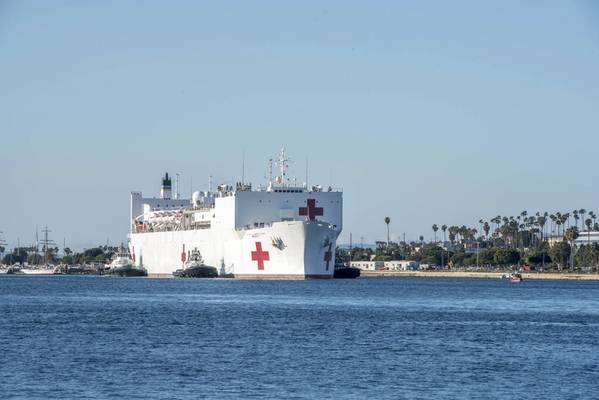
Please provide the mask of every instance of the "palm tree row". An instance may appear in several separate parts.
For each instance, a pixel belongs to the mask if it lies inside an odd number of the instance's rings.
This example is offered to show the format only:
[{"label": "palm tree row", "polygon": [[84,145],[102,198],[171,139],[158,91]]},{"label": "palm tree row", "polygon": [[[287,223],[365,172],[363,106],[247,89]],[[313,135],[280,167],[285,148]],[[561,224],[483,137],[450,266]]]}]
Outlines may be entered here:
[{"label": "palm tree row", "polygon": [[[537,212],[531,216],[527,211],[523,211],[517,216],[496,216],[487,221],[479,219],[479,229],[471,228],[464,226],[452,226],[442,225],[442,229],[445,243],[445,232],[449,232],[449,241],[453,244],[456,240],[460,243],[468,244],[481,239],[492,242],[492,245],[497,245],[498,240],[503,240],[504,246],[524,247],[525,242],[532,246],[537,242],[546,240],[549,234],[563,238],[572,236],[572,232],[568,233],[568,228],[575,228],[579,232],[586,229],[590,241],[590,230],[599,230],[599,225],[596,221],[597,217],[594,212],[580,209],[570,212],[557,212],[550,214],[546,212]],[[438,227],[435,223],[432,227],[436,244]],[[477,238],[478,233],[482,234]]]}]

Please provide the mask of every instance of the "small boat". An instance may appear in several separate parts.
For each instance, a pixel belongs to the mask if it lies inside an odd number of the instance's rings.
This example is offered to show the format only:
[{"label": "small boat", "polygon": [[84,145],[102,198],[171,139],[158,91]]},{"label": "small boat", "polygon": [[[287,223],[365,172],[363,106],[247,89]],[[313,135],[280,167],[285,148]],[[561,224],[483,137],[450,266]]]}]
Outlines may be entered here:
[{"label": "small boat", "polygon": [[190,253],[189,258],[185,263],[182,269],[178,269],[172,273],[174,277],[187,278],[214,278],[218,277],[218,272],[216,268],[204,265],[204,263],[201,254],[197,248],[193,248],[195,249]]},{"label": "small boat", "polygon": [[346,266],[343,264],[336,264],[334,268],[334,272],[333,279],[354,279],[360,277],[360,269],[358,268]]},{"label": "small boat", "polygon": [[104,274],[108,275],[124,277],[143,277],[147,276],[147,271],[144,267],[140,266],[135,266],[128,252],[121,248],[116,254],[113,260],[107,267]]},{"label": "small boat", "polygon": [[17,275],[24,275],[24,273],[19,265],[15,264],[16,265],[9,266],[7,270],[6,269],[6,274]]},{"label": "small boat", "polygon": [[26,268],[21,268],[21,270],[24,274],[29,275],[52,275],[54,270],[54,266],[52,265],[40,265],[38,266],[29,266]]},{"label": "small boat", "polygon": [[521,274],[514,272],[516,273],[512,273],[510,277],[510,282],[513,283],[518,283],[522,282],[523,279]]}]

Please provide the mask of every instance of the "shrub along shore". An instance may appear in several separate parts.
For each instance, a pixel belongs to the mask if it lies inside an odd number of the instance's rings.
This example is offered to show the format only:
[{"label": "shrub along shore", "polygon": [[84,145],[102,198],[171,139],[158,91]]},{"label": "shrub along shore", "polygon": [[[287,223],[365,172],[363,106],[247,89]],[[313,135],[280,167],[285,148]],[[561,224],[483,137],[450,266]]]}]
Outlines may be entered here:
[{"label": "shrub along shore", "polygon": [[[507,272],[491,272],[469,271],[452,271],[448,270],[432,271],[386,271],[361,271],[361,277],[371,278],[384,277],[403,277],[440,278],[468,278],[491,279],[500,279]],[[530,273],[522,273],[523,279],[546,280],[576,280],[599,281],[599,274],[563,273],[539,272],[532,272]]]}]

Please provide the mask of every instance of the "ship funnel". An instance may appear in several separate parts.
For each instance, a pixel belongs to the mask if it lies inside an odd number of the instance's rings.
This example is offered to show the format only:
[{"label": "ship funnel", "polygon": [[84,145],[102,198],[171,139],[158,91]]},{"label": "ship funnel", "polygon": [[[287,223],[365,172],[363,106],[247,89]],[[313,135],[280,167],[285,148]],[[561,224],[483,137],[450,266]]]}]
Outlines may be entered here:
[{"label": "ship funnel", "polygon": [[168,171],[162,179],[161,192],[160,194],[162,199],[171,199],[172,188],[172,184],[171,179],[168,174]]}]

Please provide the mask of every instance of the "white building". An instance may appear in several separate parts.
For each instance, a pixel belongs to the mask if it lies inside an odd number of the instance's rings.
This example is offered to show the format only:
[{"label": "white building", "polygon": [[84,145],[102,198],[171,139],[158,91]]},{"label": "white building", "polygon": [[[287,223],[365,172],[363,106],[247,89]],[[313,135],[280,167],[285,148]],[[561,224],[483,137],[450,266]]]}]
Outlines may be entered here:
[{"label": "white building", "polygon": [[419,266],[419,263],[415,261],[401,260],[394,260],[396,261],[391,261],[385,262],[385,269],[390,270],[406,271],[411,270],[409,271],[417,270]]},{"label": "white building", "polygon": [[599,231],[581,231],[580,233],[579,231],[579,236],[575,241],[576,246],[591,244],[595,243],[599,243]]},{"label": "white building", "polygon": [[[595,243],[599,243],[599,231],[579,231],[579,236],[575,241],[576,246],[591,244]],[[563,241],[567,241],[563,235],[552,235],[545,238],[550,246],[552,246],[558,243]]]},{"label": "white building", "polygon": [[351,261],[350,266],[356,268],[358,268],[362,270],[367,270],[371,271],[378,270],[384,270],[385,265],[383,261]]},{"label": "white building", "polygon": [[350,266],[364,270],[370,271],[379,270],[403,271],[412,270],[417,270],[419,266],[419,263],[415,261],[399,260],[394,260],[392,261],[352,261]]}]

